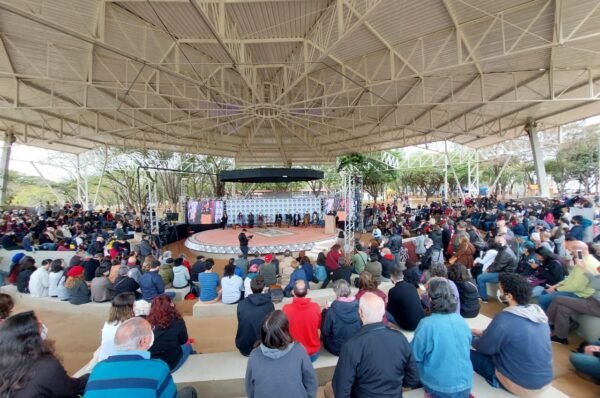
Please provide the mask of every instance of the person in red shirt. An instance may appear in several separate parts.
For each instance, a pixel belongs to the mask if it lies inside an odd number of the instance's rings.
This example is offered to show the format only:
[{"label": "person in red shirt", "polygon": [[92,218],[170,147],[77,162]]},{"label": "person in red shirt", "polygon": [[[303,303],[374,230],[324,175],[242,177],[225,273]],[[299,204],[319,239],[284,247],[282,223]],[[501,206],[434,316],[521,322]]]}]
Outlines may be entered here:
[{"label": "person in red shirt", "polygon": [[321,323],[321,310],[317,303],[312,302],[310,298],[305,297],[308,291],[308,286],[304,280],[297,280],[293,289],[293,302],[282,307],[282,311],[285,313],[289,320],[290,333],[293,339],[304,346],[313,363],[319,356],[320,345],[319,330]]}]

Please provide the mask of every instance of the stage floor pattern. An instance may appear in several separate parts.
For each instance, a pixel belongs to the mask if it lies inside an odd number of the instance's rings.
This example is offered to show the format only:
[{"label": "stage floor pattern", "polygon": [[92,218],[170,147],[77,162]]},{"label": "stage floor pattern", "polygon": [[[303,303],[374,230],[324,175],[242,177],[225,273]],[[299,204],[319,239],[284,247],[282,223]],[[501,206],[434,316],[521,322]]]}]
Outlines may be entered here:
[{"label": "stage floor pattern", "polygon": [[[326,234],[323,228],[316,228],[310,227],[306,228],[294,227],[288,228],[285,227],[281,228],[258,228],[248,229],[247,235],[254,235],[250,241],[249,250],[251,254],[258,250],[261,253],[281,253],[287,250],[295,252],[302,250],[309,251],[316,247],[320,247],[326,244],[334,244],[337,239],[335,235]],[[238,236],[241,232],[241,227],[235,230],[231,229],[224,230],[220,229],[209,230],[194,234],[186,240],[185,246],[193,250],[201,252],[221,254],[236,254],[240,253]]]}]

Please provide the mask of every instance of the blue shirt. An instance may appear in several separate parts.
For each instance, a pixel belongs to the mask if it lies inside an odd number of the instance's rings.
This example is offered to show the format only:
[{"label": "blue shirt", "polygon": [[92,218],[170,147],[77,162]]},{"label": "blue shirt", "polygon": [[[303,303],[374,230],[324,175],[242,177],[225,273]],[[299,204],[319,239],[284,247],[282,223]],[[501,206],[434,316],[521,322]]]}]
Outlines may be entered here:
[{"label": "blue shirt", "polygon": [[176,398],[177,391],[168,367],[162,360],[148,359],[150,354],[146,351],[129,351],[118,353],[97,364],[90,375],[84,395],[85,398],[108,397],[157,398]]},{"label": "blue shirt", "polygon": [[418,368],[422,384],[432,390],[443,393],[454,393],[471,389],[473,384],[473,370],[470,358],[470,352],[472,333],[466,321],[456,312],[448,314],[439,314],[435,313],[420,320],[411,344],[413,355]]},{"label": "blue shirt", "polygon": [[550,383],[553,378],[553,359],[551,342],[549,338],[550,330],[546,322],[541,323],[513,314],[505,310],[496,315],[481,337],[473,338],[473,346],[478,352],[490,356],[495,366],[496,370],[518,385],[528,389],[539,389]]},{"label": "blue shirt", "polygon": [[219,277],[217,273],[211,272],[204,272],[199,274],[198,279],[200,286],[200,301],[211,301],[217,298],[217,293],[216,289],[219,285]]}]

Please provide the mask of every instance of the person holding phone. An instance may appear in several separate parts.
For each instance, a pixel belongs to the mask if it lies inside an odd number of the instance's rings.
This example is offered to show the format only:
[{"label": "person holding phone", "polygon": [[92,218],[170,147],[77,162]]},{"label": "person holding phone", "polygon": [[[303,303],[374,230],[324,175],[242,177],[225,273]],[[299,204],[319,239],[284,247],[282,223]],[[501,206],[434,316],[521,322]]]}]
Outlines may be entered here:
[{"label": "person holding phone", "polygon": [[586,273],[598,274],[597,269],[600,265],[600,262],[590,254],[586,243],[581,241],[568,241],[566,247],[573,259],[575,265],[568,276],[560,282],[548,285],[538,298],[539,305],[542,309],[547,312],[553,300],[558,297],[563,296],[579,299],[584,299],[589,297],[594,293],[594,289],[591,287],[589,279],[585,276]]}]

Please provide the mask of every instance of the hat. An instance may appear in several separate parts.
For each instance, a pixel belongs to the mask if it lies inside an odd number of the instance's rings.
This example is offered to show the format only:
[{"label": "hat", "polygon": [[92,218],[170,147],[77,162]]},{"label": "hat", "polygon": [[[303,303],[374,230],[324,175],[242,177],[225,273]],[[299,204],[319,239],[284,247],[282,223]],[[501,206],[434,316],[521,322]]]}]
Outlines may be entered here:
[{"label": "hat", "polygon": [[23,257],[25,257],[25,253],[21,252],[17,253],[12,257],[12,263],[16,264],[20,262]]},{"label": "hat", "polygon": [[535,232],[531,233],[531,240],[536,241],[541,241],[541,238],[539,233],[538,232]]},{"label": "hat", "polygon": [[256,264],[252,264],[248,270],[248,272],[254,273],[258,272],[258,265]]},{"label": "hat", "polygon": [[268,254],[266,255],[265,256],[265,260],[268,264],[269,263],[272,261],[273,257],[273,255],[272,254]]},{"label": "hat", "polygon": [[73,267],[68,271],[67,276],[70,277],[76,277],[82,275],[84,271],[84,269],[82,266],[78,265]]}]

